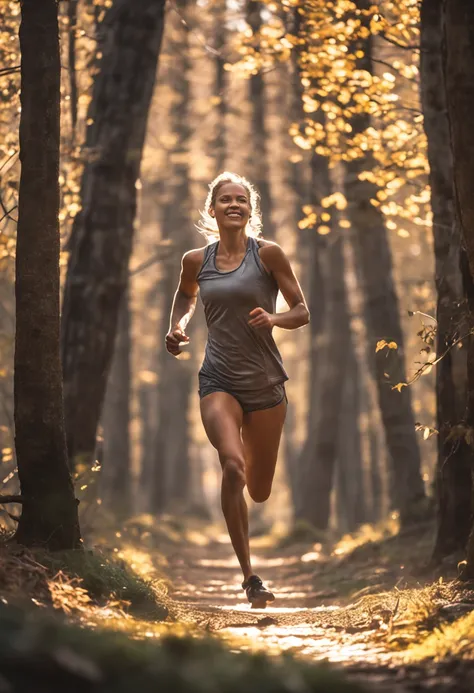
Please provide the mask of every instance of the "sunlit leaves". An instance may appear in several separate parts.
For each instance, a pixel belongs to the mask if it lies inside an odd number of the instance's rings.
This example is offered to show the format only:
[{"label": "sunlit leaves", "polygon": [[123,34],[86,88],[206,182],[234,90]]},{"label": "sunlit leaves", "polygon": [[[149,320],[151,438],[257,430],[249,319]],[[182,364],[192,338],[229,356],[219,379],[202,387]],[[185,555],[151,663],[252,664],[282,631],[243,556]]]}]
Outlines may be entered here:
[{"label": "sunlit leaves", "polygon": [[375,351],[378,352],[385,348],[391,349],[394,350],[398,349],[398,346],[396,342],[392,341],[388,342],[385,340],[379,340],[376,345],[376,347]]},{"label": "sunlit leaves", "polygon": [[[371,167],[362,176],[380,189],[372,202],[391,223],[389,228],[402,237],[407,237],[406,222],[424,227],[431,227],[429,200],[427,148],[419,102],[419,4],[417,0],[381,1],[361,11],[352,0],[313,0],[299,4],[290,0],[266,0],[271,18],[257,36],[249,29],[239,38],[238,47],[242,59],[228,68],[247,74],[271,68],[292,54],[296,56],[302,90],[303,121],[291,125],[289,132],[298,147],[329,158],[330,165],[371,156]],[[354,134],[352,123],[361,114],[370,115],[370,126]],[[376,57],[372,66],[365,63],[364,42],[372,35],[372,51]],[[298,7],[299,26],[295,32],[295,7]],[[304,220],[303,229],[314,224]],[[390,49],[390,58],[386,57],[387,45]]]}]

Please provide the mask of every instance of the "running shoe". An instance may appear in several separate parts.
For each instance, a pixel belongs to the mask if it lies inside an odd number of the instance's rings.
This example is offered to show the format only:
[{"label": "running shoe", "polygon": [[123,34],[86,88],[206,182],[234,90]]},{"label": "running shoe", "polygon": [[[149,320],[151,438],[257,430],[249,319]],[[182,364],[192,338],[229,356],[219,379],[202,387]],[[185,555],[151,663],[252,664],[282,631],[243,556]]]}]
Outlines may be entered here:
[{"label": "running shoe", "polygon": [[274,601],[275,597],[273,593],[268,590],[264,585],[260,577],[256,575],[251,575],[247,580],[242,583],[242,587],[246,592],[247,599],[251,604],[251,608],[266,608],[267,603]]}]

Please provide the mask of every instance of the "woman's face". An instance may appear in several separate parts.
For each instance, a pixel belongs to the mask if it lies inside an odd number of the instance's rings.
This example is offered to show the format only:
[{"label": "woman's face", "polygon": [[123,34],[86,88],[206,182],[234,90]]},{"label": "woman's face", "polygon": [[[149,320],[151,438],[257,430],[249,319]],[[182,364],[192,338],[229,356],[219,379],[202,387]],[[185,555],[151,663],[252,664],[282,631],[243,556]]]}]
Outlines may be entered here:
[{"label": "woman's face", "polygon": [[248,222],[250,215],[250,203],[249,196],[246,190],[242,185],[234,183],[224,183],[218,190],[214,206],[210,208],[210,212],[216,219],[219,229],[226,229],[238,231],[245,228]]}]

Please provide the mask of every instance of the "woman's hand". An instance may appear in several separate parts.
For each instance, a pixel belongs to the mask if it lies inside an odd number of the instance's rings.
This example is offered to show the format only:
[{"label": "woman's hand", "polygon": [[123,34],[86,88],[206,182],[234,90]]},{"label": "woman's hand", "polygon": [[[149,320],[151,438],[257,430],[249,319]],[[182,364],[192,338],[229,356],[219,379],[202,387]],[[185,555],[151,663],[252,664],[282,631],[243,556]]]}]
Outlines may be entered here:
[{"label": "woman's hand", "polygon": [[185,334],[180,327],[175,327],[166,335],[165,342],[167,351],[174,356],[177,356],[181,353],[180,344],[189,342],[189,337],[185,335]]},{"label": "woman's hand", "polygon": [[261,307],[254,308],[249,314],[251,318],[248,322],[249,325],[256,328],[272,329],[274,325],[274,315],[267,312]]}]

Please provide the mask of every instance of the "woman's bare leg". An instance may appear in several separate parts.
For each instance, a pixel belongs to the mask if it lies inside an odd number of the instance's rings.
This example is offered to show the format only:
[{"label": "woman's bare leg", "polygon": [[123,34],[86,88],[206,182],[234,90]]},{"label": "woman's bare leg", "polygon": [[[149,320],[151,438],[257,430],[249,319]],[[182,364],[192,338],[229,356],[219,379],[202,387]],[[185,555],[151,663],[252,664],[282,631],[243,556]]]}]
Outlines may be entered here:
[{"label": "woman's bare leg", "polygon": [[252,500],[260,503],[266,501],[270,495],[273,481],[281,435],[286,415],[287,405],[285,400],[276,406],[271,408],[243,414],[242,434],[245,452],[247,489]]},{"label": "woman's bare leg", "polygon": [[243,413],[238,401],[226,392],[214,392],[204,397],[201,401],[201,414],[204,427],[209,440],[218,452],[223,474],[222,478],[221,497],[222,508],[231,541],[242,570],[245,581],[252,573],[250,559],[247,505],[244,498],[243,491],[246,481],[246,465],[241,434]]}]

